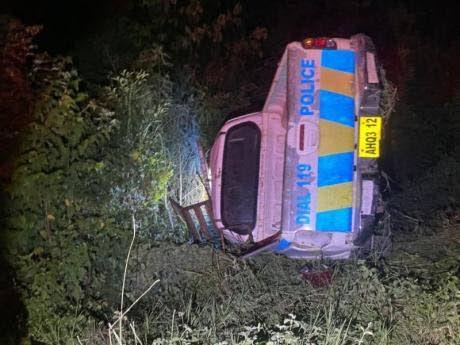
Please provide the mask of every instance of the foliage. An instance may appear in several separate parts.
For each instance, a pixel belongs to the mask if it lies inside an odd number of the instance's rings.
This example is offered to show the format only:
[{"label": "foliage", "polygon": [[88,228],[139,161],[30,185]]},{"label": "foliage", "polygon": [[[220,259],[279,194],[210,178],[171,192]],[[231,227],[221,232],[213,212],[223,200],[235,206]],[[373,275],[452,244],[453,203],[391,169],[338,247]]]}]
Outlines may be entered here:
[{"label": "foliage", "polygon": [[112,85],[106,89],[106,104],[112,108],[115,113],[120,125],[116,135],[112,138],[109,158],[103,173],[111,175],[110,188],[112,198],[110,205],[114,214],[118,214],[116,222],[123,224],[130,220],[130,214],[136,214],[141,226],[141,231],[151,230],[153,217],[158,201],[163,200],[172,171],[172,167],[166,158],[165,141],[163,128],[167,117],[171,101],[171,84],[167,78],[157,75],[150,77],[145,71],[133,72],[123,71],[121,74],[112,78]]},{"label": "foliage", "polygon": [[85,80],[95,82],[94,89],[106,82],[106,75],[110,73],[120,74],[124,70],[143,70],[151,74],[160,72],[163,76],[167,73],[172,83],[175,96],[184,97],[177,103],[182,104],[186,101],[201,102],[204,107],[197,113],[207,146],[226,115],[249,106],[265,92],[260,86],[251,81],[251,66],[257,67],[264,52],[264,44],[268,37],[267,29],[260,26],[250,26],[247,22],[244,11],[246,7],[237,1],[222,1],[190,0],[177,2],[172,0],[133,0],[127,2],[123,13],[104,23],[100,32],[78,43],[74,52]]},{"label": "foliage", "polygon": [[[45,343],[64,343],[70,341],[90,317],[103,318],[114,306],[118,293],[112,286],[119,286],[120,268],[117,264],[124,247],[130,215],[135,213],[142,238],[149,240],[164,239],[183,240],[183,232],[170,230],[175,225],[166,197],[172,195],[184,204],[204,196],[196,176],[197,169],[196,143],[199,133],[198,121],[205,123],[210,119],[209,112],[216,114],[215,107],[205,100],[205,93],[187,78],[172,80],[167,73],[171,66],[169,57],[158,43],[151,46],[144,42],[138,59],[131,63],[132,71],[123,70],[111,78],[110,85],[93,100],[80,89],[80,81],[68,58],[51,58],[45,54],[30,55],[31,67],[28,81],[36,92],[31,100],[31,112],[30,123],[24,133],[12,180],[7,190],[9,198],[6,211],[7,229],[4,241],[9,260],[16,271],[18,284],[28,315],[27,322],[31,338]],[[209,40],[217,44],[222,43],[222,38],[216,39],[228,26],[236,23],[239,11],[238,7],[220,17],[212,29],[203,29]],[[186,16],[192,16],[190,4],[174,13],[179,17],[186,12]],[[31,38],[36,31],[24,36],[25,47],[31,44]],[[152,34],[163,17],[156,17],[158,21],[151,24],[149,29]],[[12,45],[22,42],[20,34],[11,38]],[[203,109],[208,110],[200,120],[197,114]],[[138,27],[127,34],[139,35]]]},{"label": "foliage", "polygon": [[169,69],[174,78],[184,75],[209,88],[209,92],[234,92],[241,88],[245,90],[249,81],[243,73],[249,71],[247,67],[256,63],[263,53],[263,45],[267,38],[268,33],[266,28],[258,26],[250,26],[246,20],[244,11],[246,6],[235,0],[227,1],[190,0],[183,1],[166,0],[132,0],[125,3],[123,12],[103,22],[99,32],[78,43],[74,53],[81,62],[79,66],[83,71],[84,78],[98,83],[105,82],[106,74],[132,67],[135,60],[145,69],[150,64],[158,66],[159,51],[170,57]]},{"label": "foliage", "polygon": [[[114,80],[97,102],[79,89],[79,79],[68,58],[51,59],[44,54],[36,57],[33,78],[34,87],[39,90],[33,112],[34,117],[25,133],[12,182],[7,188],[10,199],[7,212],[8,232],[5,237],[9,258],[16,270],[28,316],[29,332],[33,339],[52,344],[67,342],[85,324],[90,314],[101,317],[114,307],[118,293],[111,286],[120,286],[120,269],[118,263],[124,247],[131,214],[135,214],[144,239],[169,238],[180,238],[180,234],[169,231],[171,224],[161,223],[168,217],[166,201],[167,188],[175,162],[181,165],[182,174],[187,175],[194,167],[196,147],[186,143],[198,135],[194,118],[190,113],[191,101],[184,105],[173,103],[171,83],[165,75],[123,71]],[[171,116],[178,110],[189,112],[177,116]],[[177,156],[178,148],[186,154]],[[188,181],[187,176],[179,176],[184,181]],[[184,182],[183,195],[188,187]]]},{"label": "foliage", "polygon": [[53,59],[43,54],[35,57],[32,83],[38,91],[33,111],[33,118],[24,135],[11,183],[8,187],[7,224],[8,231],[5,235],[6,250],[11,263],[15,269],[19,286],[28,315],[29,334],[35,339],[47,343],[60,343],[78,329],[84,318],[81,312],[86,309],[96,311],[101,309],[89,291],[94,287],[93,294],[105,283],[104,274],[97,270],[94,262],[103,260],[100,255],[118,248],[123,237],[111,228],[112,233],[108,235],[106,225],[111,221],[107,216],[103,217],[105,192],[99,185],[101,178],[99,173],[102,157],[101,149],[113,132],[116,125],[112,112],[102,107],[79,90],[79,80],[68,59],[61,58]]},{"label": "foliage", "polygon": [[25,27],[17,20],[0,17],[0,59],[0,173],[0,183],[8,182],[11,171],[11,157],[18,143],[19,134],[25,126],[30,115],[33,93],[28,76],[30,69],[29,59],[34,50],[32,42],[33,38],[42,28],[38,26],[33,26]]},{"label": "foliage", "polygon": [[155,72],[156,68],[151,65],[149,73],[142,71],[124,71],[113,78],[110,86],[106,88],[104,98],[107,105],[113,109],[120,123],[120,129],[110,142],[111,154],[105,170],[111,177],[110,189],[112,197],[111,206],[119,224],[126,223],[129,213],[135,213],[139,223],[141,236],[155,240],[167,240],[184,241],[183,229],[178,228],[169,205],[168,196],[173,197],[183,204],[195,202],[205,196],[197,175],[199,166],[197,151],[197,142],[200,135],[197,112],[201,105],[200,94],[191,86],[187,91],[187,87],[174,85],[167,75]]},{"label": "foliage", "polygon": [[[0,205],[4,206],[5,196],[2,186],[10,180],[13,167],[12,159],[16,153],[21,134],[30,116],[33,99],[33,92],[28,76],[31,67],[29,59],[34,50],[32,42],[33,36],[39,32],[40,26],[24,27],[18,20],[14,20],[5,16],[0,16]],[[7,263],[0,249],[0,269],[2,273],[0,277],[0,303],[3,312],[0,317],[0,344],[14,344],[19,337],[20,332],[24,332],[24,313],[18,294],[11,285],[15,273]],[[2,207],[0,207],[0,223],[4,226],[2,216]]]}]

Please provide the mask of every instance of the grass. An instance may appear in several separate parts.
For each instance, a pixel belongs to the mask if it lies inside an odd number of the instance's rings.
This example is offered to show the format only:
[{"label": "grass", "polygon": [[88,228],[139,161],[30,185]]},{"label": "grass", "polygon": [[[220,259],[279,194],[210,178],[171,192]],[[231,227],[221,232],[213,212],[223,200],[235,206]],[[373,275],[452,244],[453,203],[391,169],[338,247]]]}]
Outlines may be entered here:
[{"label": "grass", "polygon": [[[129,303],[155,279],[161,280],[130,313],[124,322],[123,339],[119,344],[421,344],[456,344],[460,339],[460,322],[458,310],[460,301],[458,269],[459,246],[455,239],[448,246],[450,251],[444,255],[426,255],[428,242],[433,246],[449,243],[446,239],[458,232],[459,224],[450,223],[438,228],[440,235],[429,239],[422,237],[405,244],[404,236],[398,237],[391,256],[384,260],[326,262],[334,271],[332,284],[322,288],[314,288],[300,277],[299,270],[306,265],[321,264],[292,260],[272,254],[264,254],[244,262],[209,247],[167,244],[142,250],[144,256],[131,260],[126,286]],[[80,339],[82,344],[108,344],[105,325],[96,325],[93,329]]]}]

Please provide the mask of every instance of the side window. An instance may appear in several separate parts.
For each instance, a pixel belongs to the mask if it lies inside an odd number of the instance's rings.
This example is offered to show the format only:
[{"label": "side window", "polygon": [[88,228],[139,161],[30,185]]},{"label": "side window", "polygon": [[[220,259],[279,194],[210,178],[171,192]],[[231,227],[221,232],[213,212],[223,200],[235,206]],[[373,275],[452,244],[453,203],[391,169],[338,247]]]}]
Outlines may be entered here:
[{"label": "side window", "polygon": [[247,122],[235,126],[227,132],[224,148],[223,165],[222,173],[221,206],[222,221],[225,227],[239,234],[249,234],[254,228],[256,221],[257,202],[259,175],[259,166],[261,134],[260,130],[256,124],[252,122]]}]

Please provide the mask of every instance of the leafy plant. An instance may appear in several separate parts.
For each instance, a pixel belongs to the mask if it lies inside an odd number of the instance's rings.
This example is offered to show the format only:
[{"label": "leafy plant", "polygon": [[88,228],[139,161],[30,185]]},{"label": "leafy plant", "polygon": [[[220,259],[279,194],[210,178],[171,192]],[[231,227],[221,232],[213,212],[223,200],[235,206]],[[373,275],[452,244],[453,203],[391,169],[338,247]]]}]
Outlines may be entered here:
[{"label": "leafy plant", "polygon": [[155,232],[152,228],[153,215],[158,207],[158,202],[162,201],[166,192],[167,184],[172,174],[172,167],[166,156],[165,141],[163,129],[170,105],[171,84],[168,79],[158,75],[150,76],[144,71],[134,72],[125,71],[112,79],[112,85],[106,89],[106,102],[113,110],[120,124],[117,134],[111,139],[107,164],[104,169],[104,173],[109,174],[111,178],[110,186],[111,200],[110,204],[114,214],[118,214],[117,221],[123,223],[133,212],[139,220],[143,235]]},{"label": "leafy plant", "polygon": [[100,216],[105,211],[103,201],[107,194],[100,186],[101,177],[99,173],[103,160],[101,148],[114,131],[116,124],[113,113],[102,107],[79,90],[79,79],[69,60],[63,58],[53,59],[41,54],[35,61],[34,85],[39,91],[33,111],[33,118],[24,135],[11,183],[7,189],[9,200],[7,207],[7,229],[5,243],[10,262],[16,271],[19,286],[27,312],[30,335],[36,340],[55,344],[65,342],[85,321],[83,310],[101,310],[96,299],[89,298],[88,291],[93,287],[99,288],[105,283],[104,274],[96,270],[94,263],[103,250],[117,247],[121,235],[114,232],[108,237],[105,228],[108,219]]}]

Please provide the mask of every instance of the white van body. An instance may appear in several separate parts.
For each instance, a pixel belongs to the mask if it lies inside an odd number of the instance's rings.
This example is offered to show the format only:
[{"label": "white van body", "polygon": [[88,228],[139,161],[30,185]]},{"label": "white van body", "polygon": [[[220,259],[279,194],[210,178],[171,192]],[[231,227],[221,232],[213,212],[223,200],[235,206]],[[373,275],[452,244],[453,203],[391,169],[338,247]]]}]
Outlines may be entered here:
[{"label": "white van body", "polygon": [[354,250],[362,245],[371,235],[380,196],[376,183],[377,175],[377,159],[380,153],[381,119],[379,112],[380,89],[373,44],[367,36],[360,34],[347,39],[335,38],[322,38],[290,43],[285,49],[263,109],[259,112],[248,114],[227,121],[217,135],[210,156],[212,212],[215,224],[229,241],[236,243],[268,243],[265,249],[296,258],[348,258]]}]

